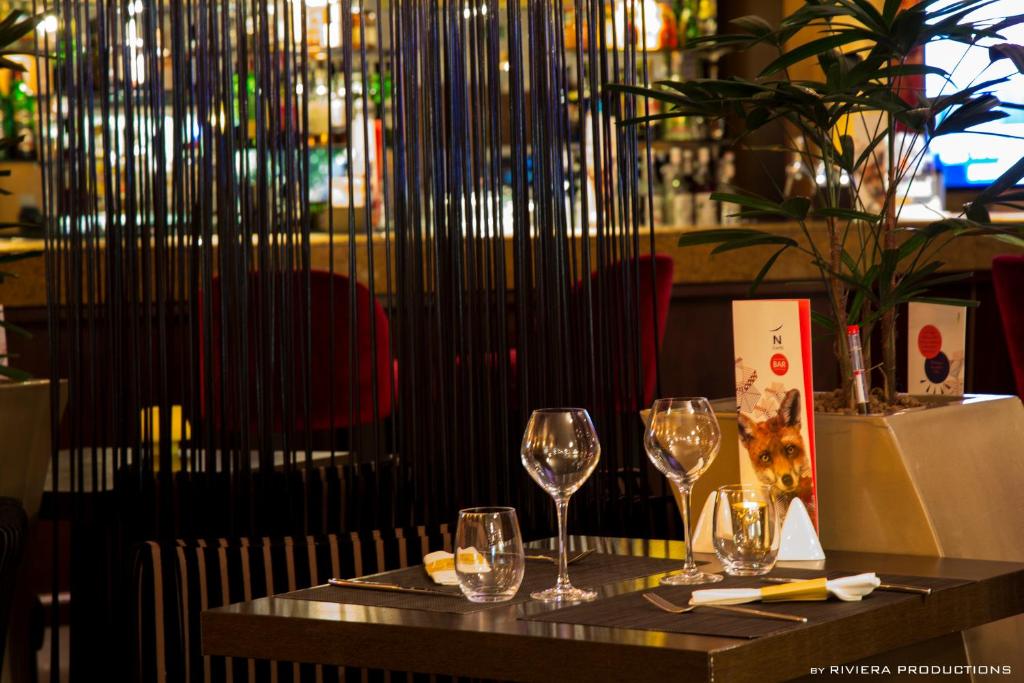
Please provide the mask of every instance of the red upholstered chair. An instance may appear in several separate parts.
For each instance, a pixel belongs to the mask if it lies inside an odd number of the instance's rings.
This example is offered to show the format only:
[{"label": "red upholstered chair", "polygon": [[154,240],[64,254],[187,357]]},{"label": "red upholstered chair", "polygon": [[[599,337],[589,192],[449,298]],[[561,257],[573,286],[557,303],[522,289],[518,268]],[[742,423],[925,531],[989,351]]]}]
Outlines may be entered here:
[{"label": "red upholstered chair", "polygon": [[[664,254],[642,255],[637,259],[638,275],[638,306],[639,348],[641,355],[641,370],[643,378],[643,393],[638,403],[632,389],[627,387],[628,379],[622,384],[616,383],[613,391],[615,410],[632,412],[651,405],[657,385],[657,354],[664,337],[673,281],[674,262],[670,256]],[[611,265],[601,273],[591,273],[591,295],[595,320],[599,320],[607,312],[609,328],[629,334],[630,330],[625,330],[624,312],[627,303],[624,283],[632,271],[627,272],[623,261]],[[584,282],[581,278],[572,289],[575,314],[581,322],[586,303]],[[513,346],[508,353],[511,387],[513,392],[518,382],[518,351]],[[628,351],[616,336],[610,344],[612,358],[622,358]],[[603,278],[608,290],[602,301],[598,301],[598,279]],[[498,356],[490,352],[485,358],[486,366],[492,369]],[[463,363],[462,358],[456,358],[456,364],[461,367]]]},{"label": "red upholstered chair", "polygon": [[[326,431],[349,428],[370,423],[377,417],[384,418],[392,413],[393,364],[389,354],[389,320],[383,308],[365,286],[342,275],[319,271],[310,271],[309,312],[311,341],[309,425],[305,418],[305,384],[301,372],[307,365],[306,298],[305,273],[272,273],[269,287],[275,300],[273,308],[273,353],[266,355],[273,367],[273,384],[263,389],[272,391],[274,397],[274,431],[283,431],[287,415],[294,431]],[[207,406],[205,385],[202,391],[204,416],[208,413],[218,429],[239,430],[238,408],[227,404],[223,418],[228,424],[221,424],[221,398],[224,375],[221,363],[222,285],[220,277],[214,276],[211,289],[212,315],[211,339],[213,354],[209,364],[212,375],[212,405]],[[268,283],[257,273],[251,273],[248,284],[248,385],[251,394],[246,398],[249,430],[257,426],[256,369],[267,365],[257,360],[258,316],[267,316],[270,308],[262,299]],[[355,287],[356,329],[352,330],[351,287]],[[283,410],[282,388],[292,396],[290,411]],[[353,340],[357,374],[351,372],[350,348]],[[201,343],[200,364],[205,378],[205,344]],[[294,380],[285,388],[281,378],[293,376]],[[281,346],[288,340],[291,352],[284,353]],[[333,351],[330,343],[333,326]]]},{"label": "red upholstered chair", "polygon": [[[638,278],[637,285],[639,345],[643,383],[643,392],[638,405],[632,390],[618,384],[614,387],[616,409],[623,411],[632,411],[651,406],[657,386],[657,367],[656,358],[664,337],[673,281],[674,263],[672,257],[665,254],[647,254],[637,257]],[[591,297],[594,301],[595,316],[600,317],[603,309],[609,316],[609,329],[621,329],[624,324],[627,290],[622,284],[633,271],[626,269],[626,262],[620,261],[610,265],[600,274],[596,272],[591,274]],[[607,292],[605,297],[607,305],[603,306],[597,302],[599,277],[603,278]],[[628,352],[616,336],[611,339],[612,353],[622,355]],[[584,296],[583,281],[576,285],[577,295]]]},{"label": "red upholstered chair", "polygon": [[1018,395],[1024,398],[1024,254],[1008,254],[995,257],[992,264],[993,278],[996,296],[1000,311],[1005,336],[1016,384]]}]

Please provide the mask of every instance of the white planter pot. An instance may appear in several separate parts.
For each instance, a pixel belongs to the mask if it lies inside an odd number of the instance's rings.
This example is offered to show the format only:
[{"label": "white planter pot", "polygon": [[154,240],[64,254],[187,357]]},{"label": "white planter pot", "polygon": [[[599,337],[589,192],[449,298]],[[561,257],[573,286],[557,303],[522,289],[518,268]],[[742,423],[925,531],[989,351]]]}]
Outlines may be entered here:
[{"label": "white planter pot", "polygon": [[[825,549],[1024,562],[1024,406],[1017,397],[976,395],[958,399],[923,399],[943,402],[941,406],[909,410],[885,416],[854,416],[815,414],[815,428],[820,536]],[[1024,618],[1016,617],[967,632],[966,639],[973,662],[1013,663],[1015,671],[1024,671],[1024,655],[1018,646],[1024,641]],[[710,491],[720,485],[739,481],[735,402],[725,399],[714,403],[723,430],[723,447],[718,458],[699,483],[693,505],[701,505]]]},{"label": "white planter pot", "polygon": [[[38,515],[45,480],[51,457],[50,380],[33,380],[24,382],[0,382],[0,495],[21,500],[30,521]],[[61,381],[60,409],[63,411],[67,396],[66,382]]]}]

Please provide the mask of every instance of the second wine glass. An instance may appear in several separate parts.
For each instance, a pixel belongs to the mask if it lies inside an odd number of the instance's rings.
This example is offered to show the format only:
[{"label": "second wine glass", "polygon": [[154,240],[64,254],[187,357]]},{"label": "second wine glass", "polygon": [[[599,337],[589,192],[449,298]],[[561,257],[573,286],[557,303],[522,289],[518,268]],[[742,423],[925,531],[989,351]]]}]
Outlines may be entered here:
[{"label": "second wine glass", "polygon": [[693,398],[672,398],[658,399],[653,404],[644,438],[644,447],[649,458],[656,468],[665,475],[678,490],[682,501],[686,557],[682,571],[671,574],[662,579],[662,584],[675,585],[691,585],[722,581],[722,575],[704,573],[698,570],[693,558],[690,512],[691,487],[713,462],[720,450],[721,432],[714,412],[706,398]]},{"label": "second wine glass", "polygon": [[532,598],[546,602],[559,601],[581,601],[595,599],[596,591],[571,586],[567,570],[567,510],[570,497],[589,477],[599,461],[601,448],[592,422],[586,410],[578,408],[536,409],[532,414],[525,430],[521,448],[522,463],[529,474],[556,502],[558,526],[558,577],[555,587],[531,594]]}]

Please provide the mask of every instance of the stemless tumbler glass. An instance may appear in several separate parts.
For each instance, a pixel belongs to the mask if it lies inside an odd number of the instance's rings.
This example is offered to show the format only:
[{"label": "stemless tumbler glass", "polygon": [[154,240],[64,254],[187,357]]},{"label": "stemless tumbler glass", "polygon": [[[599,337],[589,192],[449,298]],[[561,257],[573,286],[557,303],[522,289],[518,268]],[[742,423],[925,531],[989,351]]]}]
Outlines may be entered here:
[{"label": "stemless tumbler glass", "polygon": [[596,591],[573,587],[569,581],[567,569],[567,510],[570,497],[588,478],[598,463],[601,449],[594,427],[586,410],[578,408],[537,409],[533,412],[525,430],[521,448],[522,463],[532,478],[553,497],[556,504],[559,534],[558,578],[555,587],[531,594],[532,598],[546,602],[591,600],[596,597]]},{"label": "stemless tumbler glass", "polygon": [[456,534],[455,571],[461,592],[472,602],[500,602],[512,599],[521,585],[525,570],[525,556],[515,509],[510,507],[478,507],[460,510]]},{"label": "stemless tumbler glass", "polygon": [[712,529],[715,551],[727,574],[735,576],[756,576],[768,573],[774,567],[780,544],[780,522],[777,504],[772,495],[770,487],[758,485],[730,485],[721,487],[715,491]]},{"label": "stemless tumbler glass", "polygon": [[682,571],[664,577],[660,583],[671,585],[690,585],[722,581],[721,575],[703,573],[698,570],[693,558],[690,513],[690,498],[692,486],[713,462],[720,448],[721,432],[715,415],[707,399],[699,398],[668,398],[655,400],[651,410],[649,423],[644,435],[644,446],[650,460],[677,488],[683,501],[683,515],[686,551],[686,559]]}]

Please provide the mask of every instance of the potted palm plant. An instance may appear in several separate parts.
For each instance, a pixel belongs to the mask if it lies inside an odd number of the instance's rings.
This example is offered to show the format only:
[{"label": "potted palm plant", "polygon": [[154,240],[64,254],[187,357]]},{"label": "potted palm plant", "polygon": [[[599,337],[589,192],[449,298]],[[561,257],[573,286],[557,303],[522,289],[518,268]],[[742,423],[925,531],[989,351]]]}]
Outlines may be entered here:
[{"label": "potted palm plant", "polygon": [[[632,124],[679,116],[740,120],[742,133],[732,141],[737,145],[764,128],[780,127],[783,143],[768,150],[799,157],[806,167],[821,169],[815,191],[789,196],[767,197],[741,189],[716,194],[715,199],[738,208],[740,217],[780,219],[798,224],[803,240],[751,226],[694,231],[681,237],[680,246],[714,244],[713,254],[768,245],[774,249],[750,284],[753,293],[784,252],[802,252],[818,270],[827,290],[832,315],[816,317],[816,322],[831,334],[858,323],[863,340],[880,337],[880,392],[889,405],[896,403],[896,321],[900,306],[910,301],[927,301],[930,288],[970,276],[941,272],[942,262],[934,255],[952,239],[981,235],[1021,242],[1021,227],[991,222],[989,207],[1024,200],[1024,192],[1012,189],[1024,176],[1024,159],[1013,165],[955,217],[939,216],[925,226],[901,225],[901,208],[911,181],[935,140],[949,134],[965,132],[1007,115],[1007,106],[988,91],[1008,80],[1008,76],[986,78],[981,74],[967,85],[956,86],[951,74],[937,66],[919,63],[926,44],[948,39],[969,47],[987,43],[991,62],[1008,62],[1024,73],[1024,47],[1003,41],[999,32],[1024,20],[1024,15],[998,20],[971,19],[988,0],[923,0],[907,8],[900,0],[886,0],[880,9],[867,0],[810,0],[775,26],[754,15],[732,21],[735,31],[696,39],[690,49],[724,52],[769,44],[778,54],[755,78],[698,79],[660,83],[652,88],[619,85],[618,90],[662,101],[668,110],[626,122]],[[846,334],[835,334],[835,354],[843,382],[841,397],[853,408],[850,359]],[[927,76],[946,80],[947,87],[939,97],[927,98],[909,83]],[[793,79],[791,69],[809,60],[818,62],[820,78]],[[795,47],[788,47],[796,36],[810,39]],[[969,301],[942,300],[946,303],[975,304]]]},{"label": "potted palm plant", "polygon": [[[1002,203],[1019,208],[1024,192],[1015,188],[1024,177],[1024,158],[1010,167],[955,216],[941,215],[923,225],[909,225],[900,216],[906,189],[934,140],[953,133],[977,130],[1021,104],[1000,102],[990,91],[1008,80],[985,69],[972,82],[958,85],[952,74],[919,59],[925,45],[942,40],[960,42],[965,49],[985,47],[991,64],[1024,72],[1024,47],[1006,42],[1000,32],[1024,20],[1024,15],[990,20],[977,19],[988,0],[809,0],[774,26],[756,15],[736,19],[727,32],[694,40],[692,49],[725,52],[769,45],[775,55],[754,78],[699,79],[658,83],[654,87],[616,86],[621,94],[657,99],[665,105],[660,113],[623,122],[631,126],[680,115],[739,121],[740,133],[730,142],[741,146],[752,133],[776,126],[783,143],[769,149],[821,172],[813,190],[767,197],[741,188],[715,195],[747,219],[772,218],[796,224],[802,239],[753,224],[691,232],[681,237],[680,246],[712,245],[715,255],[746,248],[771,248],[770,254],[751,282],[752,294],[785,252],[800,252],[817,268],[829,297],[830,316],[817,316],[818,329],[833,335],[841,377],[840,402],[853,408],[852,372],[845,328],[859,323],[864,338],[878,338],[883,356],[875,366],[882,402],[896,407],[896,323],[901,304],[927,299],[933,287],[969,276],[942,271],[941,249],[953,240],[971,238],[1000,239],[1024,246],[1022,226],[992,222],[989,209]],[[816,415],[821,537],[825,548],[1024,560],[1024,551],[1004,521],[1017,515],[1015,488],[1023,478],[1024,406],[1014,397],[985,397],[927,410],[877,415]],[[721,402],[724,466],[713,476],[724,483],[737,477],[735,402]],[[1024,635],[1024,622],[1002,624],[1003,634],[973,643],[976,656],[984,657],[991,642],[1019,642]],[[941,95],[929,98],[912,83],[928,77],[945,81]],[[817,77],[793,77],[809,63],[817,65]]]}]

